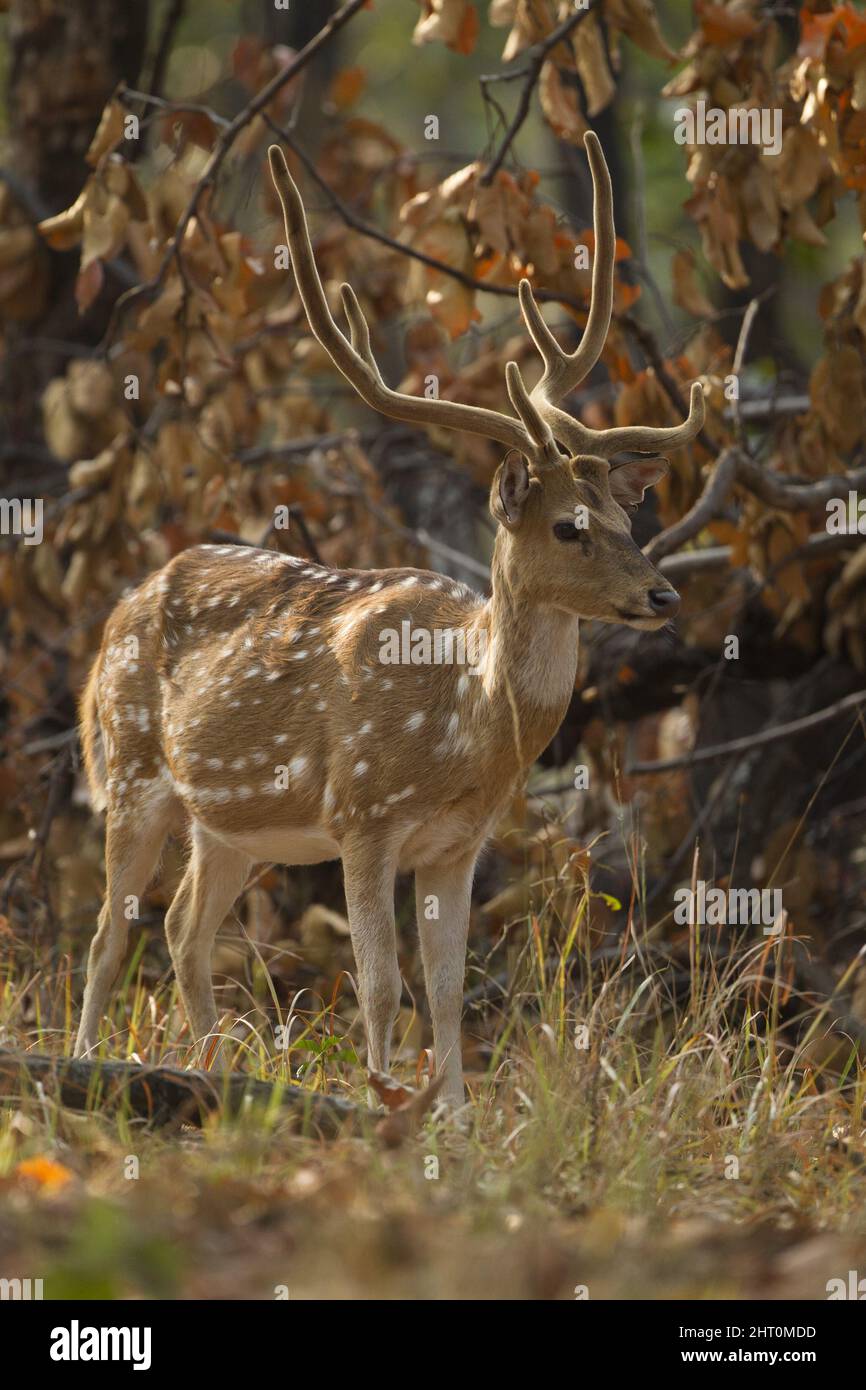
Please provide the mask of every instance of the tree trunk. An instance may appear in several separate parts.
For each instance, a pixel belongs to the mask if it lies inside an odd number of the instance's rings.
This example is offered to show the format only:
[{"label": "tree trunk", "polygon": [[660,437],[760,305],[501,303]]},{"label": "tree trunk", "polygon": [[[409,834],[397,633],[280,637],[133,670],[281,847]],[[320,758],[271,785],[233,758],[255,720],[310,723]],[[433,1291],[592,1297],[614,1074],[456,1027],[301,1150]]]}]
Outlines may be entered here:
[{"label": "tree trunk", "polygon": [[[7,86],[8,135],[0,177],[10,192],[17,222],[33,223],[74,203],[89,171],[84,158],[106,102],[120,79],[135,83],[147,43],[149,0],[11,0],[8,23],[9,66]],[[37,254],[44,259],[39,293],[34,293],[30,314],[26,304],[2,324],[6,361],[0,384],[0,413],[5,421],[4,461],[19,477],[22,470],[9,448],[33,447],[41,439],[40,398],[47,381],[65,369],[70,347],[94,345],[104,331],[107,311],[120,288],[112,282],[88,314],[79,318],[73,292],[79,257],[77,250],[59,255],[39,249]]]},{"label": "tree trunk", "polygon": [[243,1073],[209,1072],[107,1060],[83,1060],[26,1053],[0,1048],[0,1095],[16,1097],[29,1085],[38,1085],[67,1108],[87,1111],[119,1108],[155,1126],[169,1124],[200,1124],[202,1116],[217,1109],[240,1115],[250,1103],[265,1107],[277,1106],[295,1114],[305,1133],[326,1137],[336,1137],[350,1120],[372,1121],[371,1112],[339,1096],[317,1093],[287,1083],[259,1081]]}]

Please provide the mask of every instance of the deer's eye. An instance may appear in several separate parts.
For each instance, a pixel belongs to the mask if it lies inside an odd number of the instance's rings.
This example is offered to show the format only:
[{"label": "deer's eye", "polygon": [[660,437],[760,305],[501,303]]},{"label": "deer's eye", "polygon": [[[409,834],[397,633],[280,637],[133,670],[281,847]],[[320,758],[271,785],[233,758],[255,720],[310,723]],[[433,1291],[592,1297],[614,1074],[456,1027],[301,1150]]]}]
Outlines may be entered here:
[{"label": "deer's eye", "polygon": [[566,542],[579,542],[584,550],[587,550],[590,544],[585,528],[577,528],[573,522],[562,521],[554,524],[553,529],[554,536],[559,540]]}]

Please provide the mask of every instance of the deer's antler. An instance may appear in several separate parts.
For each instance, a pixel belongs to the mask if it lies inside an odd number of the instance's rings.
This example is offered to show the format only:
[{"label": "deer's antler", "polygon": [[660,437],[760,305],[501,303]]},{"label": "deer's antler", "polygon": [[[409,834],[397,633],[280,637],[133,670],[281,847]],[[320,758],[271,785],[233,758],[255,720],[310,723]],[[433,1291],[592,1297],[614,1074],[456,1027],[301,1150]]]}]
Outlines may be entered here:
[{"label": "deer's antler", "polygon": [[296,282],[312,331],[342,373],[368,404],[387,416],[412,423],[437,425],[481,435],[518,450],[531,460],[559,456],[550,427],[536,409],[524,385],[516,363],[508,363],[508,390],[521,419],[485,408],[445,400],[407,395],[389,388],[383,380],[372,353],[369,328],[354,291],[345,282],[340,289],[350,335],[348,340],[331,314],[315,262],[302,199],[288,168],[282,150],[275,144],[268,149],[271,173],[283,209],[287,239]]},{"label": "deer's antler", "polygon": [[665,428],[631,426],[597,431],[587,427],[556,405],[588,375],[600,356],[606,340],[612,312],[616,239],[610,176],[599,140],[593,131],[586,132],[584,140],[593,181],[594,254],[590,308],[582,340],[575,351],[567,354],[560,346],[542,316],[528,279],[520,281],[519,294],[523,318],[546,367],[530,398],[542,418],[548,423],[555,438],[574,454],[591,454],[606,458],[625,450],[653,453],[680,447],[694,439],[704,424],[704,397],[700,383],[692,385],[689,415],[681,425]]},{"label": "deer's antler", "polygon": [[612,311],[615,251],[615,235],[610,177],[600,144],[593,131],[583,137],[593,177],[595,246],[590,307],[585,331],[575,352],[564,352],[543,318],[527,279],[519,285],[520,306],[527,327],[545,365],[539,383],[528,393],[516,362],[507,363],[506,380],[509,397],[520,419],[479,406],[404,394],[387,387],[372,355],[369,328],[353,290],[345,283],[340,290],[349,329],[348,339],[331,314],[315,262],[302,200],[279,145],[269,147],[271,173],[283,209],[287,239],[297,286],[312,330],[335,364],[367,403],[386,416],[413,423],[437,425],[480,435],[517,450],[538,463],[562,460],[561,445],[572,455],[591,454],[606,458],[625,450],[656,453],[681,446],[697,436],[704,422],[703,391],[697,382],[692,388],[689,418],[679,426],[664,428],[631,426],[598,431],[588,428],[554,403],[568,394],[592,370],[604,347]]},{"label": "deer's antler", "polygon": [[544,402],[561,399],[572,391],[590,372],[600,356],[605,344],[612,314],[616,238],[614,224],[612,188],[609,171],[597,135],[589,130],[584,138],[593,184],[594,251],[590,305],[586,326],[579,345],[573,353],[566,353],[559,345],[543,318],[528,280],[522,279],[519,288],[520,304],[525,323],[545,365],[544,373],[532,393],[534,399]]}]

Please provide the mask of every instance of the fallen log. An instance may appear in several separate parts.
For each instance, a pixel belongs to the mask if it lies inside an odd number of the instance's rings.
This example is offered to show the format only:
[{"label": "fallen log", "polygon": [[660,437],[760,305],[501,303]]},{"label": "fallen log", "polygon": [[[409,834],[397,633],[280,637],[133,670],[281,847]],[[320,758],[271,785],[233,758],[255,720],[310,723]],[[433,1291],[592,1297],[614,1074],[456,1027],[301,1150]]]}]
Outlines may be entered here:
[{"label": "fallen log", "polygon": [[71,1110],[104,1110],[125,1107],[128,1113],[155,1126],[170,1124],[200,1124],[204,1116],[218,1110],[235,1115],[249,1107],[277,1106],[295,1115],[301,1133],[329,1138],[345,1131],[349,1122],[373,1121],[372,1111],[344,1099],[317,1093],[286,1082],[265,1082],[240,1073],[186,1070],[110,1060],[85,1060],[0,1049],[0,1098],[19,1098],[29,1083]]}]

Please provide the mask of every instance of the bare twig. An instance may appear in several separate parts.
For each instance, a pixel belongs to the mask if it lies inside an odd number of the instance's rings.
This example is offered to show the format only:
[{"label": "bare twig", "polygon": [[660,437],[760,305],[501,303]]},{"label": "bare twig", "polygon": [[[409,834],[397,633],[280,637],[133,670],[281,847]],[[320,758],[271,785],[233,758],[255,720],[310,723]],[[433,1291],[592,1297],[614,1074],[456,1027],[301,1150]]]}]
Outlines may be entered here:
[{"label": "bare twig", "polygon": [[737,400],[735,410],[733,401],[724,414],[725,419],[732,419],[738,413],[744,421],[772,419],[777,416],[804,413],[812,407],[810,397],[805,394],[787,394],[761,399]]},{"label": "bare twig", "polygon": [[[730,545],[719,545],[699,548],[665,556],[658,563],[659,570],[667,577],[673,581],[689,574],[723,568],[729,564],[734,550]],[[859,537],[851,534],[831,535],[817,533],[810,536],[806,543],[782,557],[760,580],[757,589],[773,581],[780,572],[792,564],[815,561],[860,543]]]},{"label": "bare twig", "polygon": [[246,465],[256,465],[274,461],[288,460],[317,450],[336,446],[349,440],[368,439],[376,437],[369,433],[353,429],[303,437],[299,439],[251,447],[237,452],[234,456],[236,460]]},{"label": "bare twig", "polygon": [[486,565],[472,557],[456,550],[435,538],[422,528],[414,529],[397,522],[385,510],[370,499],[362,489],[358,489],[353,492],[365,508],[393,533],[422,548],[458,563],[487,583],[490,579],[490,570]]},{"label": "bare twig", "polygon": [[[586,8],[575,11],[559,24],[538,46],[524,71],[525,78],[516,110],[497,151],[480,180],[482,186],[490,185],[506,157],[529,112],[533,92],[539,80],[544,63],[553,49],[570,35],[593,10],[593,0],[588,0]],[[489,78],[482,80],[489,82]]]},{"label": "bare twig", "polygon": [[121,318],[133,304],[143,297],[155,293],[162,285],[172,262],[176,260],[180,269],[180,247],[190,223],[196,214],[205,191],[214,185],[224,162],[239,135],[273,100],[277,93],[303,70],[329,40],[366,4],[368,0],[347,0],[285,67],[280,70],[222,131],[212,151],[152,279],[125,292],[115,303],[104,341],[109,344],[115,335]]},{"label": "bare twig", "polygon": [[[297,143],[293,136],[266,114],[263,118],[269,127],[294,153],[311,179],[327,199],[330,206],[352,230],[434,270],[439,272],[473,290],[498,296],[516,299],[519,291],[515,286],[495,284],[482,281],[463,271],[387,234],[358,216],[324,180],[307,154]],[[586,310],[584,302],[556,291],[534,290],[536,299],[545,302],[556,302],[581,311]]]},{"label": "bare twig", "polygon": [[857,709],[866,701],[866,689],[848,695],[828,707],[796,720],[729,742],[697,749],[687,754],[657,761],[636,763],[626,769],[626,775],[641,775],[667,771],[715,760],[789,738],[833,720],[848,710]]},{"label": "bare twig", "polygon": [[737,380],[737,395],[733,403],[734,428],[739,445],[743,450],[747,451],[745,430],[740,410],[739,395],[739,379],[748,344],[749,335],[761,301],[761,296],[756,296],[749,302],[741,324],[731,372]]},{"label": "bare twig", "polygon": [[34,740],[23,746],[20,751],[23,756],[32,756],[42,752],[53,751],[75,742],[77,735],[77,728],[73,727],[49,736]]},{"label": "bare twig", "polygon": [[673,581],[692,573],[727,567],[730,561],[733,547],[725,545],[702,548],[667,556],[658,562],[658,568],[666,577]]},{"label": "bare twig", "polygon": [[[310,557],[317,564],[322,564],[322,558],[317,545],[309,529],[301,505],[294,504],[289,507],[289,521],[295,523]],[[276,523],[272,522],[262,542],[263,546],[272,534],[276,536]]]},{"label": "bare twig", "polygon": [[167,100],[161,97],[131,88],[124,84],[118,90],[118,100],[126,106],[138,102],[155,108],[157,112],[161,111],[170,114],[190,113],[203,115],[217,128],[227,129],[231,123],[229,119],[221,116],[209,106],[202,103]]},{"label": "bare twig", "polygon": [[186,7],[186,0],[172,0],[165,14],[159,35],[155,55],[148,82],[149,93],[153,97],[159,97],[162,93],[167,69],[178,26],[183,18]]},{"label": "bare twig", "polygon": [[644,553],[652,560],[660,559],[693,537],[716,516],[722,503],[728,495],[736,477],[737,467],[737,455],[735,449],[726,449],[719,456],[714,465],[701,496],[683,518],[658,534],[644,548]]}]

